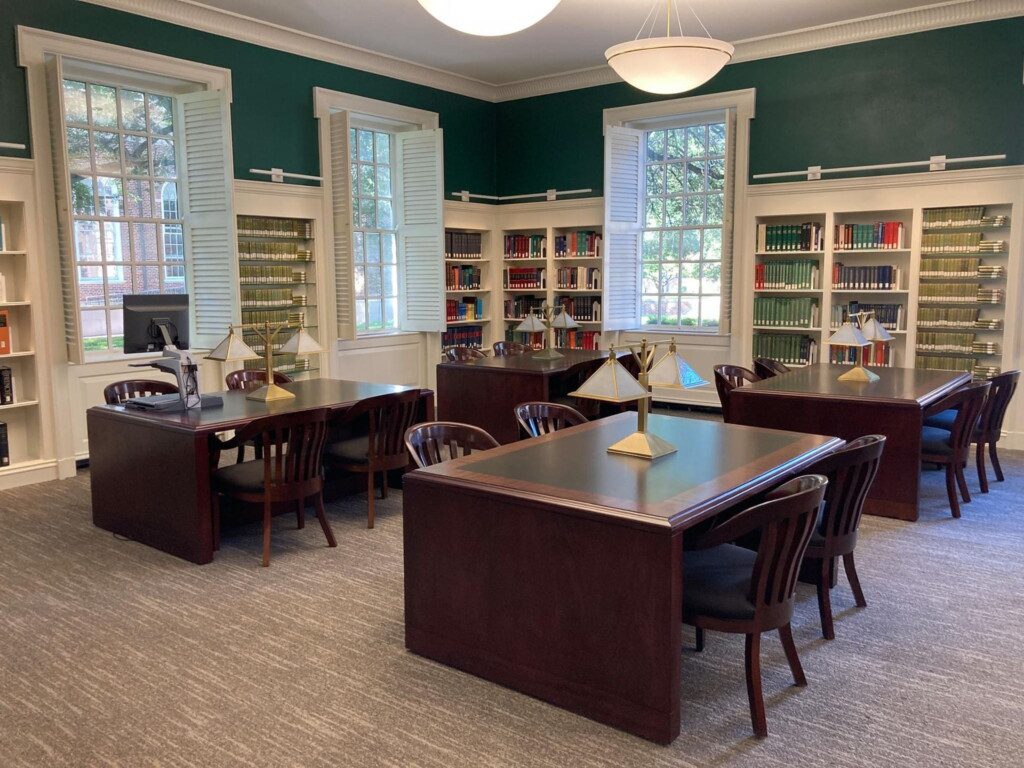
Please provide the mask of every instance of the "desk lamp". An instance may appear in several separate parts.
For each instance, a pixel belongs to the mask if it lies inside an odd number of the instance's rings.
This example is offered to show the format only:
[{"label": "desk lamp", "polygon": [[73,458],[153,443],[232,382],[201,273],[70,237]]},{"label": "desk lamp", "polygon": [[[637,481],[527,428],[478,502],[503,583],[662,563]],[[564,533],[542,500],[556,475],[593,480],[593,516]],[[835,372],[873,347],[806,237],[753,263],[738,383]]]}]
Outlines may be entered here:
[{"label": "desk lamp", "polygon": [[553,307],[544,302],[540,310],[543,315],[538,315],[535,311],[531,311],[515,330],[520,332],[533,333],[545,333],[546,347],[532,354],[535,359],[548,360],[558,359],[564,356],[555,349],[555,342],[554,335],[555,329],[568,330],[579,328],[579,326],[563,306]]},{"label": "desk lamp", "polygon": [[871,343],[872,358],[876,349],[876,344],[882,347],[892,342],[893,338],[885,328],[874,316],[874,310],[857,313],[860,320],[860,329],[865,339]]},{"label": "desk lamp", "polygon": [[849,371],[839,376],[838,380],[843,381],[866,382],[873,382],[879,379],[878,375],[863,367],[861,350],[871,345],[860,330],[848,319],[827,342],[832,346],[847,348],[858,348],[855,366]]},{"label": "desk lamp", "polygon": [[684,359],[678,354],[674,337],[670,341],[667,353],[653,365],[649,373],[649,380],[651,385],[665,388],[688,389],[704,386],[709,383],[700,377]]},{"label": "desk lamp", "polygon": [[[273,350],[273,340],[288,323],[265,323],[259,324],[229,325],[229,334],[206,358],[217,361],[233,361],[259,359],[260,355],[256,354],[242,339],[234,335],[235,329],[255,331],[264,345],[266,385],[246,395],[247,399],[266,402],[295,398],[294,394],[274,383]],[[322,351],[318,343],[301,327],[282,347],[281,352],[288,354],[312,354]]]}]

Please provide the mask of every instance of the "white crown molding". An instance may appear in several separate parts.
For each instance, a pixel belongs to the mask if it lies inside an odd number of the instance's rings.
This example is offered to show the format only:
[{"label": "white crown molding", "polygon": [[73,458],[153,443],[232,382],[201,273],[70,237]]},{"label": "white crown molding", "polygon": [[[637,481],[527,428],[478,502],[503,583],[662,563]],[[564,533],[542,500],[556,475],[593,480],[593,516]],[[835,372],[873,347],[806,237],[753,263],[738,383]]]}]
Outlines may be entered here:
[{"label": "white crown molding", "polygon": [[324,195],[324,190],[320,185],[297,184],[235,179],[233,183],[235,194],[242,194],[272,195],[276,197],[289,197],[321,200]]},{"label": "white crown molding", "polygon": [[30,158],[24,158],[9,156],[0,156],[0,173],[5,174],[19,174],[32,175],[35,171],[35,161]]},{"label": "white crown molding", "polygon": [[[621,82],[620,78],[606,65],[502,84],[493,84],[375,52],[204,5],[193,0],[84,0],[93,4],[145,16],[250,43],[487,101],[501,102]],[[951,0],[941,3],[764,37],[735,41],[734,63],[774,57],[954,26],[1024,15],[1024,0]]]},{"label": "white crown molding", "polygon": [[982,182],[1024,180],[1024,165],[1009,165],[1005,166],[939,171],[923,171],[899,174],[884,174],[836,179],[752,184],[747,187],[747,197],[753,197],[863,190],[881,187],[911,187],[932,185],[938,183],[978,183]]}]

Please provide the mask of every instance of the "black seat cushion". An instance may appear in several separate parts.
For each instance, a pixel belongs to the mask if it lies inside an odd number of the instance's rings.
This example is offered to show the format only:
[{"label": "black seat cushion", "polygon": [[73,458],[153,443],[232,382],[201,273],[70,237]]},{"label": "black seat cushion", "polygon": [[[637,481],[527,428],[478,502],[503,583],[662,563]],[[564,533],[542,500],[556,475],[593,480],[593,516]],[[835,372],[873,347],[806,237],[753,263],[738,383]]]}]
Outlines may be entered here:
[{"label": "black seat cushion", "polygon": [[254,460],[225,466],[216,470],[211,477],[214,490],[223,493],[238,492],[259,494],[263,492],[264,468],[264,460]]},{"label": "black seat cushion", "polygon": [[941,428],[929,426],[922,427],[921,440],[922,438],[922,453],[932,455],[952,455],[952,447],[950,444],[951,432]]},{"label": "black seat cushion", "polygon": [[328,445],[325,451],[325,458],[330,462],[350,464],[368,464],[369,439],[368,435],[364,435],[348,438],[334,442]]},{"label": "black seat cushion", "polygon": [[958,413],[957,409],[949,409],[928,417],[924,421],[924,425],[928,427],[933,427],[952,431],[955,420]]},{"label": "black seat cushion", "polygon": [[703,616],[727,619],[741,620],[754,618],[755,608],[748,595],[757,553],[732,544],[725,544],[703,550],[691,550],[684,553],[683,573],[683,607],[684,617]]}]

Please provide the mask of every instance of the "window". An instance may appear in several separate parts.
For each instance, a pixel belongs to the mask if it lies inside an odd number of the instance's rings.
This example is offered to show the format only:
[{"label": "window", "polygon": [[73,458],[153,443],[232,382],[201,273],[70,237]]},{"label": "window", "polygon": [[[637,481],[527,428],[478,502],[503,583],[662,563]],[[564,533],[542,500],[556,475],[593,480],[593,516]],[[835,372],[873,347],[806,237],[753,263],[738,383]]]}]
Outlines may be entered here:
[{"label": "window", "polygon": [[67,157],[71,199],[73,257],[78,279],[77,300],[85,352],[106,353],[123,349],[121,304],[124,293],[185,293],[184,237],[178,202],[178,169],[173,96],[95,82],[66,78],[62,81]]},{"label": "window", "polygon": [[349,134],[353,230],[353,262],[355,279],[356,333],[377,333],[398,329],[397,225],[392,181],[393,175],[393,137],[391,133],[361,128],[351,128]]},{"label": "window", "polygon": [[719,120],[651,130],[644,132],[644,212],[641,265],[641,323],[645,326],[718,333],[722,320],[723,268],[723,228],[725,212],[727,136],[725,121]]}]

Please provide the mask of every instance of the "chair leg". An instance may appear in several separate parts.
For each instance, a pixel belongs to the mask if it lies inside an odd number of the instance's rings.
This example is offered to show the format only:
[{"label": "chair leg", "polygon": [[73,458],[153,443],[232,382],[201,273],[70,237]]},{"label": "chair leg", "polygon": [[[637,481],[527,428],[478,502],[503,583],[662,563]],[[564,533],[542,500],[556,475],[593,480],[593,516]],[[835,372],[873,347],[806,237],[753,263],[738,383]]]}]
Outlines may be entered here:
[{"label": "chair leg", "polygon": [[745,649],[745,669],[749,706],[754,733],[757,738],[764,738],[768,735],[762,689],[760,663],[760,633],[746,634]]},{"label": "chair leg", "polygon": [[1004,481],[1004,476],[999,461],[995,442],[991,442],[989,445],[989,455],[996,478],[1000,482]]},{"label": "chair leg", "polygon": [[778,632],[789,663],[794,680],[795,685],[802,687],[807,685],[807,681],[799,659],[796,647],[793,638],[790,623],[784,626],[779,628]]},{"label": "chair leg", "polygon": [[244,462],[245,458],[245,444],[243,443],[238,446],[236,459],[236,463],[240,463]]},{"label": "chair leg", "polygon": [[213,547],[214,551],[220,550],[220,495],[213,492],[211,502],[212,527],[213,539]]},{"label": "chair leg", "polygon": [[296,500],[296,507],[297,529],[303,529],[305,525],[305,499]]},{"label": "chair leg", "polygon": [[328,547],[336,547],[337,545],[333,532],[325,515],[322,492],[315,495],[315,502],[316,514],[328,542]]},{"label": "chair leg", "polygon": [[263,527],[263,544],[262,567],[269,567],[270,557],[271,533],[271,503],[268,496],[264,502]]},{"label": "chair leg", "polygon": [[850,552],[843,556],[843,562],[847,577],[857,606],[863,608],[867,606],[859,580],[855,565],[854,557],[854,553]]},{"label": "chair leg", "polygon": [[705,645],[705,636],[704,629],[700,627],[695,627],[695,648],[696,652],[703,652]]},{"label": "chair leg", "polygon": [[985,466],[985,442],[979,442],[976,446],[976,466],[981,493],[989,493],[989,488],[987,478],[987,474]]},{"label": "chair leg", "polygon": [[946,486],[948,498],[950,505],[953,518],[960,518],[961,514],[957,494],[955,475],[955,471],[952,463],[945,465]]},{"label": "chair leg", "polygon": [[385,469],[381,474],[381,479],[382,483],[381,490],[381,499],[388,499],[388,473]]},{"label": "chair leg", "polygon": [[958,463],[955,467],[955,475],[958,487],[959,487],[961,496],[964,502],[970,502],[971,500],[968,487],[964,475],[964,467]]},{"label": "chair leg", "polygon": [[819,611],[823,637],[828,640],[834,639],[834,627],[832,611],[830,601],[830,579],[832,562],[832,558],[822,558],[817,585],[817,594]]},{"label": "chair leg", "polygon": [[367,473],[368,481],[368,487],[367,491],[368,495],[368,518],[367,527],[370,529],[374,528],[375,521],[374,498],[374,483],[375,473],[371,471]]}]

